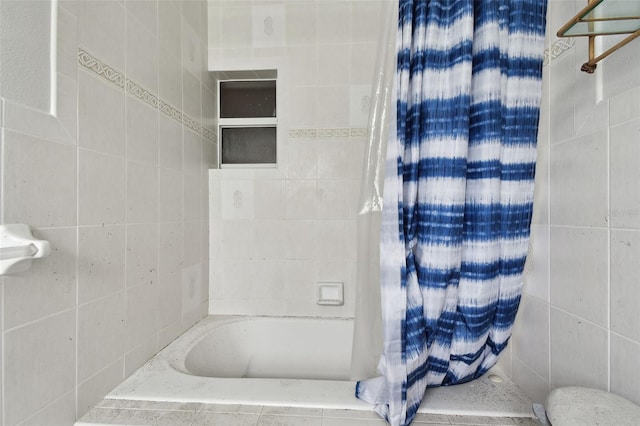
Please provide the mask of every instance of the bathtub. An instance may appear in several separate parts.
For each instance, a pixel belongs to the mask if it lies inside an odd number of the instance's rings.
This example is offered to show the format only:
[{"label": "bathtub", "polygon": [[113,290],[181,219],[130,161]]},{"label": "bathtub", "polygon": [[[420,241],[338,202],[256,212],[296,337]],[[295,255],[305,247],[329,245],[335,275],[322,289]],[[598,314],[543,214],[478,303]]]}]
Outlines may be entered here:
[{"label": "bathtub", "polygon": [[[106,399],[114,399],[256,405],[363,410],[372,410],[371,406],[354,397],[355,382],[349,380],[353,320],[343,319],[208,316],[170,344],[107,395]],[[423,413],[518,417],[533,417],[531,402],[498,368],[481,378],[466,384],[428,390],[419,412]]]}]

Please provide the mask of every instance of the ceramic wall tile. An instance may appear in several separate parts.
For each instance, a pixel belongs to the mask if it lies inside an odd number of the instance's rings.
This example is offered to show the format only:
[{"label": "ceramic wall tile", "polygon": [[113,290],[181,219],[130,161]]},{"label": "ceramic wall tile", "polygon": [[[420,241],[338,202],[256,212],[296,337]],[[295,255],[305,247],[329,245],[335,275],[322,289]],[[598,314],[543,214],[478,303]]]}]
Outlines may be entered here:
[{"label": "ceramic wall tile", "polygon": [[309,140],[290,140],[287,147],[287,152],[288,156],[287,161],[287,169],[286,174],[288,178],[295,179],[317,178],[317,143],[315,139],[311,139]]},{"label": "ceramic wall tile", "polygon": [[202,262],[202,241],[201,237],[202,229],[202,221],[189,221],[184,223],[183,228],[183,262],[184,260],[183,266],[190,266]]},{"label": "ceramic wall tile", "polygon": [[253,232],[254,236],[253,257],[259,259],[283,259],[285,251],[288,242],[282,238],[286,233],[286,225],[284,220],[255,220]]},{"label": "ceramic wall tile", "polygon": [[158,14],[159,36],[159,43],[162,50],[167,52],[179,60],[182,56],[182,28],[181,30],[182,20],[180,10],[180,4],[172,1],[158,1]]},{"label": "ceramic wall tile", "polygon": [[[75,367],[75,310],[70,310],[4,333],[4,364],[12,367],[5,369],[3,377],[4,383],[4,421],[8,424],[17,424],[48,404],[62,396],[74,387]],[[35,370],[39,374],[32,374]]]},{"label": "ceramic wall tile", "polygon": [[78,87],[77,76],[68,77],[58,73],[56,83],[57,88],[56,109],[56,118],[65,133],[71,138],[67,140],[69,144],[77,144],[78,124],[78,105],[77,101],[78,95]]},{"label": "ceramic wall tile", "polygon": [[128,13],[128,19],[136,18],[152,35],[156,36],[158,31],[158,24],[157,20],[158,12],[158,1],[154,0],[125,0],[125,7]]},{"label": "ceramic wall tile", "polygon": [[286,8],[285,4],[254,4],[251,9],[252,27],[252,45],[259,48],[281,46],[285,45],[286,17]]},{"label": "ceramic wall tile", "polygon": [[553,105],[553,112],[550,116],[550,120],[549,124],[552,137],[551,144],[559,143],[571,138],[575,135],[574,124],[575,126],[574,97],[577,89],[574,81],[575,75],[575,50],[571,49],[553,61],[550,65],[550,78],[552,82],[552,89],[550,93],[550,104]]},{"label": "ceramic wall tile", "polygon": [[122,71],[125,67],[125,9],[123,3],[104,0],[79,2],[78,36],[80,45],[107,61],[112,66]]},{"label": "ceramic wall tile", "polygon": [[2,212],[5,223],[27,223],[34,227],[76,225],[77,192],[76,185],[76,148],[43,140],[23,134],[4,130],[3,138],[4,142],[3,161],[3,199]]},{"label": "ceramic wall tile", "polygon": [[313,219],[316,217],[317,205],[317,198],[316,194],[317,188],[317,184],[315,180],[286,180],[286,219]]},{"label": "ceramic wall tile", "polygon": [[285,219],[285,180],[257,180],[254,184],[254,215],[256,219]]},{"label": "ceramic wall tile", "polygon": [[322,128],[346,128],[349,124],[349,94],[348,85],[342,86],[327,86],[318,91],[318,102],[316,114],[317,118],[317,125]]},{"label": "ceramic wall tile", "polygon": [[[215,148],[203,150],[202,139],[214,148],[212,132],[202,132],[203,124],[215,131],[215,106],[213,100],[212,81],[206,72],[206,2],[126,0],[118,1],[60,1],[58,6],[57,39],[57,97],[54,117],[26,110],[2,110],[3,165],[0,177],[3,220],[26,222],[34,227],[34,234],[52,242],[52,256],[36,263],[28,273],[2,280],[4,300],[3,372],[4,404],[12,403],[1,415],[12,424],[71,423],[137,367],[206,312],[208,274],[207,221],[208,214],[203,171],[215,162]],[[183,305],[183,266],[197,270],[194,296]],[[20,373],[23,362],[46,374],[37,376]],[[21,392],[37,380],[39,385],[26,398]],[[61,348],[69,345],[71,352],[56,362]],[[29,348],[30,354],[15,362],[14,355]],[[41,138],[10,132],[11,127]],[[200,79],[205,77],[210,89],[203,89]],[[40,352],[52,358],[45,362],[39,358]],[[183,131],[189,136],[183,146]]]},{"label": "ceramic wall tile", "polygon": [[59,3],[58,11],[57,40],[58,47],[57,52],[57,70],[58,74],[75,80],[77,76],[77,53],[78,39],[77,16],[70,11],[64,9]]},{"label": "ceramic wall tile", "polygon": [[181,283],[182,277],[183,249],[183,235],[181,223],[168,223],[159,227],[159,240],[158,269],[159,315],[158,319],[160,328],[166,327],[176,321],[180,321],[182,286],[176,283]]},{"label": "ceramic wall tile", "polygon": [[135,19],[127,19],[126,49],[126,69],[127,77],[154,93],[158,94],[158,38]]},{"label": "ceramic wall tile", "polygon": [[222,219],[252,219],[254,216],[254,205],[253,201],[254,187],[252,180],[223,180],[221,186],[221,201]]},{"label": "ceramic wall tile", "polygon": [[318,176],[321,179],[338,179],[347,178],[349,174],[349,158],[344,152],[349,149],[348,141],[340,139],[334,140],[326,139],[318,142],[317,150],[318,150],[317,158]]},{"label": "ceramic wall tile", "polygon": [[377,43],[365,43],[353,44],[351,48],[350,63],[350,84],[361,84],[370,85],[375,82],[374,78],[378,76],[378,72],[376,65],[378,47]]},{"label": "ceramic wall tile", "polygon": [[182,75],[181,58],[175,56],[167,50],[161,50],[159,56],[158,93],[160,97],[170,104],[177,108],[182,109]]},{"label": "ceramic wall tile", "polygon": [[118,360],[122,356],[124,347],[125,296],[124,292],[119,292],[109,296],[89,303],[78,308],[78,370],[77,374],[78,382],[83,382]]},{"label": "ceramic wall tile", "polygon": [[220,12],[224,18],[220,23],[220,44],[226,48],[234,48],[251,47],[252,43],[252,27],[251,29],[252,20],[251,7],[246,6],[242,7],[233,7],[221,7]]},{"label": "ceramic wall tile", "polygon": [[315,87],[293,87],[290,91],[290,112],[289,123],[291,127],[307,128],[316,128],[318,109],[318,91],[320,90]]},{"label": "ceramic wall tile", "polygon": [[159,190],[158,213],[160,222],[177,222],[182,220],[183,208],[183,176],[181,172],[169,169],[160,168],[159,171]]},{"label": "ceramic wall tile", "polygon": [[523,392],[532,399],[534,403],[544,404],[549,390],[549,386],[548,379],[540,376],[519,360],[515,359],[513,363],[513,371],[512,380],[517,383],[519,388],[523,390]]},{"label": "ceramic wall tile", "polygon": [[126,261],[126,285],[128,288],[144,284],[157,285],[158,275],[158,226],[155,222],[150,224],[131,224],[126,226],[127,238]]},{"label": "ceramic wall tile", "polygon": [[608,359],[607,330],[582,319],[552,308],[551,313],[551,384],[552,388],[563,386],[583,386],[607,389]]},{"label": "ceramic wall tile", "polygon": [[640,85],[624,92],[610,99],[609,110],[610,121],[611,125],[619,124],[632,119],[639,118],[640,116]]},{"label": "ceramic wall tile", "polygon": [[[318,46],[318,63],[322,65],[318,71],[318,84],[321,86],[330,86],[347,85],[350,80],[350,72],[351,44],[324,44]],[[326,65],[333,64],[330,66]]]},{"label": "ceramic wall tile", "polygon": [[192,325],[192,323],[198,320],[197,316],[199,316],[199,307],[202,302],[202,287],[203,283],[201,273],[201,265],[198,263],[182,269],[182,322],[188,327]]},{"label": "ceramic wall tile", "polygon": [[523,274],[524,284],[523,292],[528,295],[545,302],[549,302],[549,264],[550,260],[549,241],[549,227],[544,225],[532,225],[527,258]]},{"label": "ceramic wall tile", "polygon": [[317,39],[317,6],[314,4],[301,4],[285,2],[286,32],[285,36],[287,45],[314,45]]},{"label": "ceramic wall tile", "polygon": [[[50,242],[52,248],[50,256],[34,262],[30,270],[22,274],[9,275],[5,278],[3,302],[4,328],[8,329],[73,308],[76,302],[76,228],[56,228],[54,229],[43,229],[34,231],[34,236],[39,239],[44,239]],[[56,277],[52,281],[49,277]]]},{"label": "ceramic wall tile", "polygon": [[319,180],[317,183],[317,219],[346,219],[349,217],[348,210],[348,200],[349,188],[347,180]]},{"label": "ceramic wall tile", "polygon": [[21,423],[23,426],[40,426],[46,424],[54,424],[58,425],[69,424],[73,424],[76,419],[75,394],[75,390],[72,390],[48,405]]},{"label": "ceramic wall tile", "polygon": [[182,125],[175,120],[163,114],[159,114],[158,143],[158,155],[160,167],[164,167],[181,171],[183,170],[183,144]]},{"label": "ceramic wall tile", "polygon": [[[517,317],[513,338],[511,342],[513,355],[531,369],[540,377],[549,377],[549,305],[546,303],[531,297],[525,296],[521,301]],[[535,341],[535,345],[530,344]]]},{"label": "ceramic wall tile", "polygon": [[201,115],[201,92],[200,81],[194,75],[183,69],[183,107],[184,113],[194,120],[200,121]]},{"label": "ceramic wall tile", "polygon": [[197,37],[202,37],[201,26],[201,10],[200,5],[201,1],[191,1],[187,2],[183,1],[176,3],[182,7],[182,14],[184,21],[188,24],[195,30]]},{"label": "ceramic wall tile", "polygon": [[138,100],[131,96],[127,96],[126,103],[127,111],[126,144],[127,159],[154,165],[158,164],[158,111],[147,104]]},{"label": "ceramic wall tile", "polygon": [[120,291],[125,286],[125,255],[126,245],[124,225],[104,225],[106,226],[83,227],[79,228],[78,233],[78,303],[83,304],[114,293]]},{"label": "ceramic wall tile", "polygon": [[183,167],[184,173],[196,176],[199,176],[201,171],[202,155],[202,141],[200,135],[189,130],[184,129],[183,138],[183,149],[184,154],[183,161],[184,159]]},{"label": "ceramic wall tile", "polygon": [[640,185],[638,181],[640,174],[637,165],[637,160],[640,156],[640,150],[635,142],[640,134],[640,119],[635,119],[616,126],[612,126],[610,131],[611,179],[610,186],[611,198],[610,223],[612,227],[635,228],[640,228]]},{"label": "ceramic wall tile", "polygon": [[195,76],[200,76],[202,65],[203,60],[201,54],[200,38],[199,38],[197,30],[184,19],[183,18],[182,31],[182,41],[183,45],[182,50],[182,69],[187,70]]},{"label": "ceramic wall tile", "polygon": [[120,358],[97,373],[88,379],[78,383],[77,418],[81,417],[91,408],[97,404],[103,399],[105,395],[121,382],[124,378],[123,372],[124,368],[124,359]]},{"label": "ceramic wall tile", "polygon": [[216,47],[220,47],[220,32],[221,22],[220,5],[212,2],[208,2],[207,15],[208,37],[208,47],[212,48]]},{"label": "ceramic wall tile", "polygon": [[145,223],[156,222],[158,219],[158,168],[156,167],[134,162],[128,162],[127,167],[127,223]]},{"label": "ceramic wall tile", "polygon": [[[631,71],[640,66],[640,46],[636,43],[629,43],[609,57],[601,63],[605,76],[602,80],[602,92],[604,98],[611,98],[635,87],[640,86],[640,75]],[[606,49],[608,40],[605,37],[604,44]]]},{"label": "ceramic wall tile", "polygon": [[611,391],[628,399],[635,404],[640,404],[640,366],[640,358],[638,354],[640,350],[640,342],[627,339],[612,332],[611,339]]},{"label": "ceramic wall tile", "polygon": [[120,88],[85,72],[83,69],[79,72],[78,127],[79,145],[99,152],[117,155],[124,155],[126,138],[125,131],[125,98],[124,91]]},{"label": "ceramic wall tile", "polygon": [[611,326],[612,330],[636,341],[640,341],[640,324],[638,311],[635,302],[640,298],[640,290],[637,279],[640,268],[638,261],[640,254],[640,232],[629,230],[611,230],[610,271],[611,276],[610,293]]},{"label": "ceramic wall tile", "polygon": [[608,140],[606,131],[601,131],[581,137],[551,147],[551,153],[550,178],[552,183],[550,190],[551,216],[551,224],[558,225],[607,226],[608,172],[608,165],[607,152]]},{"label": "ceramic wall tile", "polygon": [[140,343],[132,350],[125,355],[125,377],[129,376],[139,368],[143,366],[145,362],[151,359],[159,349],[157,342],[157,336],[153,333],[153,337]]},{"label": "ceramic wall tile", "polygon": [[607,299],[608,285],[608,270],[607,266],[608,242],[608,234],[606,229],[578,228],[574,227],[568,228],[552,226],[550,234],[550,269],[551,283],[550,300],[553,305],[572,314],[603,326],[608,326],[608,307],[602,301]]},{"label": "ceramic wall tile", "polygon": [[148,281],[126,290],[125,327],[125,352],[131,351],[151,336],[155,337],[155,330],[158,320],[158,287],[156,282]]},{"label": "ceramic wall tile", "polygon": [[199,176],[185,175],[184,176],[184,185],[183,192],[184,196],[183,200],[184,204],[183,211],[185,220],[201,220],[202,216],[202,178]]},{"label": "ceramic wall tile", "polygon": [[125,213],[125,166],[123,158],[110,156],[87,150],[79,149],[79,192],[78,196],[79,204],[79,225],[96,225],[120,223],[124,223]]},{"label": "ceramic wall tile", "polygon": [[[289,73],[290,71],[290,84],[292,87],[313,86],[318,83],[319,66],[318,49],[317,47],[304,45],[300,46],[289,46],[288,49],[287,55],[291,57],[299,58],[299,59],[290,64]],[[301,5],[296,5],[293,7],[306,7]]]},{"label": "ceramic wall tile", "polygon": [[319,44],[336,42],[340,43],[350,39],[350,5],[346,2],[332,2],[318,7],[318,14],[317,35]]}]

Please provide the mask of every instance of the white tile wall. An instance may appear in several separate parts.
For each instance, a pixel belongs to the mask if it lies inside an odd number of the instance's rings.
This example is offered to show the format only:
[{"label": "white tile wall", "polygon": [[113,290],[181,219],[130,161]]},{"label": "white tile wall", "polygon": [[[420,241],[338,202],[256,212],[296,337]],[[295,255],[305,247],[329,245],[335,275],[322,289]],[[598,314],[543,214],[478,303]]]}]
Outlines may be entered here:
[{"label": "white tile wall", "polygon": [[35,234],[52,242],[52,254],[24,274],[1,279],[3,339],[1,424],[71,424],[135,369],[207,312],[201,308],[208,298],[207,238],[207,168],[215,162],[215,145],[201,132],[201,122],[213,123],[213,107],[201,105],[212,100],[206,68],[206,1],[154,0],[101,1],[71,0],[58,2],[57,59],[57,111],[55,116],[32,110],[16,108],[2,112],[0,122],[3,163],[0,175],[1,223],[23,222],[33,226]]},{"label": "white tile wall", "polygon": [[[578,69],[587,57],[586,40],[556,39],[554,32],[577,12],[580,2],[550,0],[548,34],[550,63],[544,68],[544,91],[539,143],[534,222],[531,245],[533,258],[528,260],[524,301],[512,344],[512,372],[514,380],[537,401],[542,402],[550,389],[566,385],[584,385],[614,391],[640,404],[640,393],[636,376],[640,339],[640,317],[634,303],[639,298],[638,261],[640,202],[638,187],[640,173],[637,143],[640,124],[640,84],[637,64],[640,57],[640,42],[632,42],[599,64],[593,76],[582,73]],[[548,353],[543,349],[548,341]]]}]

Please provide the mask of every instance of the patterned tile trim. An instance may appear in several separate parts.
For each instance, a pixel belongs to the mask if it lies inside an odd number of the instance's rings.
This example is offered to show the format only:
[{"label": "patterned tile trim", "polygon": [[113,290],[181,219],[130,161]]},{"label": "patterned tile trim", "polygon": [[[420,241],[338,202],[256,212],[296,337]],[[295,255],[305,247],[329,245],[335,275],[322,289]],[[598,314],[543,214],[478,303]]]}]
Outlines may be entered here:
[{"label": "patterned tile trim", "polygon": [[293,129],[289,130],[289,137],[292,138],[315,138],[317,137],[317,133],[316,129]]},{"label": "patterned tile trim", "polygon": [[215,133],[201,126],[199,122],[188,116],[177,108],[159,98],[158,96],[141,85],[130,79],[126,78],[124,74],[107,65],[83,49],[81,47],[78,51],[78,60],[80,65],[89,71],[131,94],[140,100],[157,109],[164,114],[180,123],[199,134],[201,134],[211,141],[216,142],[216,137]]},{"label": "patterned tile trim", "polygon": [[543,65],[546,66],[552,61],[560,57],[565,53],[571,49],[575,44],[575,38],[561,38],[554,42],[549,49],[545,49],[544,54],[544,60]]},{"label": "patterned tile trim", "polygon": [[166,115],[171,118],[172,118],[180,123],[183,123],[182,112],[176,108],[160,99],[159,102],[159,110]]},{"label": "patterned tile trim", "polygon": [[80,65],[108,82],[121,88],[125,88],[125,78],[123,74],[108,66],[84,50],[79,48],[78,53],[78,60]]},{"label": "patterned tile trim", "polygon": [[361,137],[366,136],[368,133],[367,129],[363,128],[336,128],[330,129],[293,129],[289,130],[289,138],[295,139],[312,138],[338,138]]},{"label": "patterned tile trim", "polygon": [[195,132],[199,134],[201,134],[201,127],[199,123],[186,115],[187,114],[183,114],[182,117],[182,123],[187,127]]},{"label": "patterned tile trim", "polygon": [[202,136],[207,139],[211,142],[213,143],[217,143],[217,134],[209,129],[203,126],[202,127]]},{"label": "patterned tile trim", "polygon": [[351,128],[350,131],[350,137],[363,137],[368,135],[368,130],[365,128]]},{"label": "patterned tile trim", "polygon": [[158,106],[158,97],[133,81],[129,79],[126,79],[126,88],[127,92],[133,95],[142,101],[146,103],[155,108],[159,107]]}]

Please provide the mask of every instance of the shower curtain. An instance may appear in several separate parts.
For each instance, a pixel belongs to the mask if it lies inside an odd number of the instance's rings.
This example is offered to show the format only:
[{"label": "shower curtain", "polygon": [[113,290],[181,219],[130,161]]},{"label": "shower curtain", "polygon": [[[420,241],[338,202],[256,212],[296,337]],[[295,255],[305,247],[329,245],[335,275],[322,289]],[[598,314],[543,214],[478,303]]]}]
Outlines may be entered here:
[{"label": "shower curtain", "polygon": [[397,60],[394,88],[396,120],[390,120],[380,243],[380,269],[383,347],[378,367],[381,376],[358,382],[355,396],[376,405],[376,411],[392,425],[408,425],[414,417],[427,387],[462,383],[481,376],[494,365],[508,341],[520,299],[524,264],[527,252],[532,205],[546,9],[546,0],[400,0],[396,46]]}]

